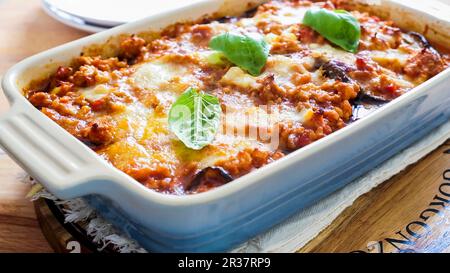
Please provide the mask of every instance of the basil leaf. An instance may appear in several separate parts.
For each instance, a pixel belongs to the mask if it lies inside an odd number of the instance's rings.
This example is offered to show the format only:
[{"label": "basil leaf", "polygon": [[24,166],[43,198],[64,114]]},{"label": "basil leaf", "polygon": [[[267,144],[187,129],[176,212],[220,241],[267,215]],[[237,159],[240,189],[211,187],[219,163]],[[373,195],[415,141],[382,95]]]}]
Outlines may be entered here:
[{"label": "basil leaf", "polygon": [[267,60],[269,53],[269,46],[261,36],[252,35],[252,37],[246,35],[227,33],[223,33],[212,38],[209,44],[209,47],[215,50],[223,53],[228,60],[254,76],[259,75]]},{"label": "basil leaf", "polygon": [[356,18],[348,12],[344,10],[335,10],[333,11],[321,8],[319,9],[313,8],[315,9],[309,9],[306,13],[303,20],[303,24],[310,27],[319,33],[331,42],[346,50],[354,53],[357,51],[361,34],[360,25]]},{"label": "basil leaf", "polygon": [[198,150],[212,142],[220,124],[221,109],[218,98],[212,95],[201,92],[194,88],[188,88],[173,104],[169,112],[168,122],[170,130],[188,147],[192,149]]},{"label": "basil leaf", "polygon": [[228,62],[227,58],[225,56],[222,52],[217,51],[213,51],[206,56],[206,60],[209,64],[216,65],[220,65],[222,66],[227,64]]}]

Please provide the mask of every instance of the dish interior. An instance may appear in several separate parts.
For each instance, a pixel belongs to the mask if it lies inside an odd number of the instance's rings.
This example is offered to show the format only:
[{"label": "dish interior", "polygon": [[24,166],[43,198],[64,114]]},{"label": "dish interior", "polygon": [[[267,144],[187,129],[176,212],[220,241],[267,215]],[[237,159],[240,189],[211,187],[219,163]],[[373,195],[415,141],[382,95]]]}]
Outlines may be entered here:
[{"label": "dish interior", "polygon": [[[203,192],[227,183],[328,135],[365,116],[372,111],[393,100],[446,69],[449,63],[449,55],[437,46],[433,47],[422,34],[400,29],[393,23],[364,12],[358,12],[337,2],[272,1],[238,17],[216,19],[203,19],[197,22],[175,24],[158,33],[150,32],[121,37],[118,53],[113,57],[106,57],[86,52],[82,53],[67,66],[61,66],[49,77],[34,79],[24,90],[24,95],[39,110],[93,150],[112,165],[155,191],[179,195]],[[190,87],[218,98],[221,111],[218,129],[210,143],[199,150],[190,148],[171,130],[168,117],[173,104]],[[359,21],[361,35],[356,53],[345,51],[302,22],[306,12],[315,7],[329,10],[346,9]],[[261,37],[270,48],[267,61],[258,76],[251,74],[211,48],[210,39],[225,33]]]}]

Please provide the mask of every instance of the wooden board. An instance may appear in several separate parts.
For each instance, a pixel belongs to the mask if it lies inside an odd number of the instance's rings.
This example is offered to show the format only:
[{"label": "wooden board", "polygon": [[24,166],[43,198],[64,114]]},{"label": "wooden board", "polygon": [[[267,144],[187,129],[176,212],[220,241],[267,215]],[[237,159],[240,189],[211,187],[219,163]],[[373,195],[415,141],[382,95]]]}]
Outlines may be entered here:
[{"label": "wooden board", "polygon": [[[443,152],[450,150],[450,143],[447,143],[418,163],[360,198],[316,238],[299,251],[304,252],[347,252],[360,250],[375,252],[380,251],[380,244],[385,252],[406,251],[410,250],[425,251],[450,252],[449,231],[450,213],[438,204],[430,207],[434,196],[439,194],[439,186],[445,183],[444,172],[450,168],[450,155]],[[58,222],[49,208],[42,202],[36,204],[40,225],[37,220],[33,204],[24,198],[30,186],[19,182],[25,174],[4,152],[0,150],[0,252],[57,252],[77,251],[77,242],[81,243],[79,251],[95,251],[96,247],[89,244],[80,230],[74,232]],[[86,33],[69,28],[48,17],[40,8],[40,0],[0,0],[0,67],[0,76],[9,67],[25,57],[85,35]],[[419,231],[419,235],[423,233],[421,229],[420,216],[422,210],[440,208],[438,216],[432,210],[428,210],[425,216],[432,215],[425,221],[427,234],[416,238],[407,231]],[[6,111],[8,105],[2,93],[0,93],[0,114]],[[443,186],[443,190],[448,192],[450,188]],[[41,232],[40,224],[45,235]],[[406,236],[409,240],[401,236]]]},{"label": "wooden board", "polygon": [[103,248],[102,245],[93,242],[92,237],[89,237],[85,229],[85,225],[76,223],[65,223],[63,208],[50,200],[40,199],[34,202],[35,209],[37,218],[42,231],[51,247],[58,253],[90,253],[103,252],[107,253],[112,252],[114,250],[110,247]]},{"label": "wooden board", "polygon": [[450,139],[446,143],[420,161],[356,200],[352,206],[347,209],[327,228],[321,234],[300,250],[300,252],[350,252],[354,251],[375,252],[450,252]]}]

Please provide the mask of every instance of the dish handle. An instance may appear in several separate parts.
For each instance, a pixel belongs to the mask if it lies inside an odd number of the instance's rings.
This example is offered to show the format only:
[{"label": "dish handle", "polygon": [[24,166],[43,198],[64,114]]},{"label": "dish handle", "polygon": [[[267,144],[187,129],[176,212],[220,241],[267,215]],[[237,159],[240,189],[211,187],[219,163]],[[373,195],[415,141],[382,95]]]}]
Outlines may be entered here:
[{"label": "dish handle", "polygon": [[92,151],[51,120],[43,115],[36,109],[27,107],[19,102],[15,102],[9,112],[0,118],[0,146],[25,170],[48,190],[59,198],[64,199],[79,197],[88,194],[89,187],[82,187],[85,183],[104,179],[108,172],[104,162]]}]

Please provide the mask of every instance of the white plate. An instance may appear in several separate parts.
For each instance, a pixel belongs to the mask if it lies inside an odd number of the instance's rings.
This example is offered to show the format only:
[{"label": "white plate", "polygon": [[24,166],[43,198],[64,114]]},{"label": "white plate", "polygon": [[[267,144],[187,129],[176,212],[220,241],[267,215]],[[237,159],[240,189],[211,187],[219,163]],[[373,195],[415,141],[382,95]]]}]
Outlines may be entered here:
[{"label": "white plate", "polygon": [[48,1],[44,0],[43,1],[42,9],[50,16],[56,20],[64,24],[72,27],[78,29],[91,33],[99,32],[105,30],[109,28],[109,26],[95,25],[89,23],[78,17],[69,14],[45,2]]},{"label": "white plate", "polygon": [[[192,0],[188,1],[184,0],[167,0],[161,1],[149,0],[147,1],[141,0],[79,0],[75,1],[71,0],[43,0],[44,5],[54,8],[68,15],[79,19],[84,22],[80,25],[86,25],[108,27],[112,27],[152,15],[157,14],[174,7],[179,7],[189,5],[200,0]],[[62,23],[70,22],[74,22],[71,20],[66,20]]]}]

